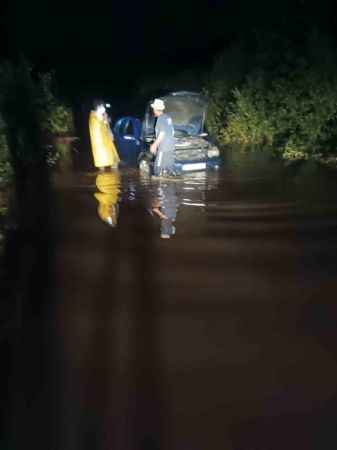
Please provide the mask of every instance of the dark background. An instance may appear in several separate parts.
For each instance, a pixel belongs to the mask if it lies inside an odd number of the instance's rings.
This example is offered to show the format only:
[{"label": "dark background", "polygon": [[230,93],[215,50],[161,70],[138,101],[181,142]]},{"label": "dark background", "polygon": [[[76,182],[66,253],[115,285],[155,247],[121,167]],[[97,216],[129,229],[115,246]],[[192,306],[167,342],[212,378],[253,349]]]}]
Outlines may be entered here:
[{"label": "dark background", "polygon": [[336,1],[328,0],[310,2],[306,0],[286,0],[273,2],[265,0],[251,2],[240,0],[233,1],[215,0],[196,2],[174,0],[137,2],[129,1],[74,3],[61,0],[57,2],[43,1],[28,2],[17,0],[13,0],[2,5],[1,24],[1,58],[13,58],[22,51],[39,71],[55,69],[63,93],[73,99],[81,95],[106,95],[124,98],[133,96],[144,79],[150,76],[160,78],[187,69],[201,70],[210,67],[215,55],[232,42],[253,29],[281,29],[285,33],[297,33],[299,39],[307,26],[314,25],[331,33],[335,32]]},{"label": "dark background", "polygon": [[[1,13],[0,58],[15,60],[22,52],[35,66],[37,72],[55,69],[61,93],[74,104],[99,95],[114,101],[119,114],[129,111],[131,99],[137,97],[143,82],[150,78],[159,80],[187,69],[196,75],[210,68],[213,60],[220,51],[253,30],[273,30],[291,37],[290,46],[301,40],[309,28],[316,26],[321,32],[336,35],[336,3],[330,0],[316,2],[293,0],[276,1],[219,1],[196,2],[181,1],[93,2],[79,6],[64,1],[52,2],[10,0]],[[257,261],[256,292],[264,294],[263,308],[258,302],[255,316],[250,302],[238,302],[236,310],[234,304],[224,311],[223,317],[219,305],[202,308],[204,289],[196,289],[200,296],[193,306],[179,306],[179,301],[195,295],[192,289],[183,290],[175,305],[178,315],[182,312],[189,327],[189,314],[208,316],[205,331],[211,334],[215,314],[217,316],[213,343],[225,336],[236,336],[238,343],[243,329],[247,330],[247,347],[241,347],[244,351],[250,352],[254,339],[266,339],[261,348],[261,366],[257,365],[253,374],[262,381],[251,384],[260,386],[255,398],[266,391],[261,420],[256,419],[256,424],[248,423],[230,430],[238,442],[244,441],[241,448],[250,449],[260,439],[274,443],[274,448],[286,448],[283,442],[289,442],[292,429],[295,437],[306,433],[312,423],[320,442],[315,448],[327,449],[328,441],[335,442],[336,397],[322,406],[322,414],[318,421],[309,401],[317,399],[312,389],[312,397],[307,392],[317,385],[314,370],[316,364],[320,386],[327,375],[332,379],[333,363],[320,366],[319,347],[327,347],[325,354],[335,352],[335,328],[332,322],[327,328],[323,320],[335,311],[334,297],[329,295],[329,269],[334,274],[335,244],[330,249],[326,241],[323,250],[317,245],[315,254],[300,240],[290,241],[288,253],[283,241],[274,251],[270,270],[278,275],[270,280],[278,283],[281,275],[286,290],[290,284],[292,296],[285,306],[268,307],[268,294],[274,291],[274,286],[259,285],[261,263],[269,258],[268,247],[264,255],[259,247],[254,256],[247,241],[237,248],[228,246],[225,256],[226,266],[223,266],[223,261],[209,265],[212,255],[208,249],[204,258],[197,259],[193,239],[187,243],[190,254],[184,249],[183,267],[177,264],[176,256],[182,249],[177,247],[176,253],[170,254],[165,269],[176,270],[177,275],[186,270],[187,287],[194,286],[197,279],[201,281],[207,269],[219,270],[215,279],[214,272],[210,280],[225,280],[215,284],[208,298],[220,286],[219,299],[225,291],[228,296],[232,290],[240,294],[241,286],[233,285],[238,278],[238,266],[243,267],[243,276],[248,275],[250,281],[249,262]],[[94,200],[85,195],[63,191],[58,200],[60,206],[53,211],[53,218],[57,217],[56,227],[60,226],[60,234],[66,236],[58,247],[61,286],[51,284],[42,295],[38,282],[47,278],[48,267],[44,262],[54,257],[46,254],[49,248],[45,244],[49,237],[42,234],[40,229],[33,237],[33,247],[38,263],[34,269],[34,279],[30,281],[30,273],[16,268],[24,243],[29,242],[30,235],[24,235],[12,244],[17,253],[13,255],[12,272],[22,274],[21,287],[24,299],[34,299],[34,280],[42,299],[41,306],[45,297],[50,317],[53,317],[53,304],[65,291],[64,304],[68,305],[64,312],[69,323],[69,336],[72,336],[73,318],[82,313],[81,308],[99,324],[111,309],[110,294],[98,305],[94,297],[85,304],[92,291],[81,292],[83,269],[97,249],[107,249],[103,273],[90,269],[91,285],[96,287],[95,295],[103,295],[110,286],[115,286],[111,280],[112,267],[125,257],[123,243],[131,241],[130,249],[137,249],[131,253],[136,274],[138,274],[140,297],[135,299],[134,366],[131,367],[130,389],[147,394],[149,387],[158,381],[146,378],[147,368],[155,363],[158,350],[154,346],[155,323],[145,321],[148,316],[145,311],[155,307],[157,299],[155,284],[148,285],[144,273],[155,273],[156,251],[155,236],[144,226],[143,211],[133,215],[125,208],[121,239],[106,229],[101,233],[94,213]],[[58,376],[53,366],[62,366],[62,362],[57,361],[56,345],[50,337],[54,332],[48,325],[54,322],[41,320],[36,323],[30,319],[40,314],[38,301],[31,305],[28,301],[22,314],[25,320],[9,354],[17,356],[9,365],[17,377],[11,377],[9,391],[14,398],[13,409],[19,413],[20,442],[37,429],[42,430],[39,443],[37,443],[34,448],[49,448],[38,444],[54,436],[44,423],[53,423],[47,401],[57,402],[49,398],[47,390],[52,398],[56,391],[53,384]],[[219,422],[223,419],[213,406],[218,407],[218,386],[223,386],[223,408],[229,416],[231,413],[226,393],[231,393],[233,386],[240,386],[240,381],[236,383],[238,375],[229,362],[221,371],[210,366],[210,380],[217,376],[211,390],[203,389],[203,372],[199,379],[188,371],[178,392],[191,393],[184,398],[193,409],[195,391],[211,406]],[[260,368],[268,368],[269,361],[281,372],[288,358],[285,349],[290,352],[290,359],[299,354],[292,353],[291,337],[297,342],[297,334],[304,334],[306,339],[314,327],[315,336],[305,344],[309,355],[297,381],[302,386],[302,376],[307,369],[308,380],[298,398],[293,399],[297,378],[292,386],[286,377],[281,391],[273,391],[273,376]],[[105,408],[106,388],[110,386],[110,366],[96,378],[90,363],[88,367],[87,399],[90,412],[92,404],[102,403],[96,409]],[[108,361],[113,369],[114,361],[109,360],[108,355],[114,354],[109,346],[112,340],[107,326],[96,335],[90,355],[102,347],[102,354],[97,352],[97,362]],[[45,197],[47,191],[37,182],[24,211],[28,211],[31,205],[48,207],[52,203]],[[142,416],[143,411],[156,411],[161,408],[156,403],[156,392],[150,397],[150,408],[146,395],[138,401],[135,420]],[[206,430],[221,430],[222,426],[211,423],[213,415],[199,415],[200,428],[192,423],[193,432],[206,426]],[[300,420],[286,414],[287,408],[303,404],[307,415]],[[241,194],[234,182],[225,185],[224,199],[231,200]],[[44,365],[42,355],[53,359],[49,371],[55,375],[43,374]],[[183,328],[181,341],[173,325],[172,340],[177,339],[177,349],[185,339]],[[192,338],[200,334],[200,329],[191,327],[192,333],[188,333],[192,349],[195,345]],[[75,289],[69,264],[75,262],[77,272]],[[314,276],[317,265],[326,259],[317,279],[308,278]],[[290,334],[284,337],[284,341],[277,335],[284,325]],[[125,301],[125,291],[114,292],[114,298]],[[285,409],[279,421],[274,420],[280,404]],[[218,193],[207,193],[209,201],[217,202]],[[284,294],[281,289],[275,295],[280,305]],[[326,304],[316,305],[316,298],[326,298]],[[40,423],[38,413],[45,410],[46,418]],[[228,332],[221,322],[222,317],[229,321]],[[37,404],[35,415],[30,413],[31,404]],[[207,345],[201,353],[205,362],[208,348]],[[118,403],[115,403],[114,392],[110,393],[118,414]],[[29,403],[23,409],[21,402],[28,397]],[[41,379],[49,379],[51,384],[42,385]],[[49,213],[42,208],[38,218]],[[70,407],[76,405],[76,390]],[[306,286],[298,297],[298,286]],[[234,344],[232,358],[236,361],[236,348]],[[30,282],[32,292],[24,290]],[[6,381],[0,384],[7,393]],[[188,417],[190,409],[181,411]],[[6,355],[1,361],[6,368]],[[48,223],[41,231],[48,232]],[[210,224],[217,225],[216,216]],[[73,301],[73,291],[79,300]],[[262,321],[266,329],[259,330]],[[4,369],[2,379],[9,374]],[[242,399],[250,386],[243,390]],[[302,296],[309,303],[303,305]],[[152,371],[160,379],[159,371]],[[88,441],[88,448],[96,448]],[[142,422],[137,427],[146,429]],[[36,400],[34,394],[42,392]],[[238,391],[233,391],[232,401]],[[139,357],[143,352],[148,358]],[[33,216],[31,210],[25,216]],[[273,343],[279,344],[274,351]],[[273,448],[266,444],[263,449]],[[76,259],[66,257],[74,254]],[[51,301],[47,295],[53,293]],[[300,366],[300,359],[294,370]],[[193,267],[189,273],[186,268]],[[59,278],[52,279],[55,284]],[[283,358],[278,366],[279,357]],[[72,411],[76,419],[76,410]],[[262,383],[267,380],[267,387]]]}]

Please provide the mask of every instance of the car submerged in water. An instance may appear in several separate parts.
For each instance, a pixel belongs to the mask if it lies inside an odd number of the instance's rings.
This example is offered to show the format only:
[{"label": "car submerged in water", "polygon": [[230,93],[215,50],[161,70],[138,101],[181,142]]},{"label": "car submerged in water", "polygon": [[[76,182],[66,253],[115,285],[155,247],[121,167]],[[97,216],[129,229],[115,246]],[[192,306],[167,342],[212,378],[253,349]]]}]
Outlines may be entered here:
[{"label": "car submerged in water", "polygon": [[[218,169],[220,165],[220,154],[219,150],[212,142],[205,130],[205,122],[208,103],[206,98],[202,95],[198,93],[185,91],[171,93],[159,98],[164,101],[166,107],[165,112],[172,118],[174,126],[176,142],[175,149],[175,172],[179,174],[196,171],[203,171],[207,169]],[[156,119],[153,114],[150,101],[147,106],[144,120],[142,126],[141,140],[142,144],[142,151],[139,156],[139,167],[142,172],[150,174],[153,173],[153,161],[154,157],[149,152],[149,148],[155,137],[155,127]]]}]

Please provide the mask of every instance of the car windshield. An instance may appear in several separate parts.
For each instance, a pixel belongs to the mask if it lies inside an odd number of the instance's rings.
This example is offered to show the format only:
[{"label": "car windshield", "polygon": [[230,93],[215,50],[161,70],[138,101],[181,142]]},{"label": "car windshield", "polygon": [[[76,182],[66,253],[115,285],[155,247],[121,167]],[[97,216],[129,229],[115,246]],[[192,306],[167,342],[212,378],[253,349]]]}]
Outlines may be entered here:
[{"label": "car windshield", "polygon": [[[176,134],[176,137],[196,136],[203,132],[205,118],[207,106],[207,101],[201,94],[184,92],[170,94],[161,98],[165,101],[166,108],[165,112],[172,118]],[[149,103],[146,115],[144,126],[145,135],[154,134],[155,120]]]}]

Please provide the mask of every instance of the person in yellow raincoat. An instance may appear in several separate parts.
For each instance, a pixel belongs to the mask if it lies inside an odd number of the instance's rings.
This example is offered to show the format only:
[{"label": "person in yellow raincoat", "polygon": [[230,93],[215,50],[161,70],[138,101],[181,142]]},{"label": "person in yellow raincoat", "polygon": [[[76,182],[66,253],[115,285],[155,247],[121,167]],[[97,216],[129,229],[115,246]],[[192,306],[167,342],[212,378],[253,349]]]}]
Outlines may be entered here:
[{"label": "person in yellow raincoat", "polygon": [[111,171],[98,174],[96,178],[96,184],[97,188],[100,192],[95,193],[95,197],[98,202],[98,208],[97,212],[100,219],[111,226],[116,226],[118,219],[118,202],[120,190],[120,174],[116,171]]},{"label": "person in yellow raincoat", "polygon": [[120,160],[115,146],[113,141],[113,137],[107,117],[104,104],[100,101],[96,101],[94,105],[94,110],[90,112],[89,123],[89,127],[91,144],[94,161],[95,166],[101,170],[102,170],[106,167],[116,168]]}]

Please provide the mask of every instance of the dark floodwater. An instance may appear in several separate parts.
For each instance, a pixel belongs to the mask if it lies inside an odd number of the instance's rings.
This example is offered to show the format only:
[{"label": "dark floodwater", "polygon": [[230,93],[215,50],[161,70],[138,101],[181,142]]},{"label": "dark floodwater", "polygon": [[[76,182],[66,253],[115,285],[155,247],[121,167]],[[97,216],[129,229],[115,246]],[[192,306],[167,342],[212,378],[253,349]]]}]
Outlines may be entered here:
[{"label": "dark floodwater", "polygon": [[[14,448],[37,448],[65,450],[121,449],[232,450],[325,450],[337,448],[337,299],[337,255],[337,176],[310,165],[287,169],[257,156],[243,160],[234,156],[225,160],[223,169],[215,173],[190,175],[176,181],[141,179],[137,171],[129,169],[108,173],[77,172],[55,178],[51,203],[51,249],[44,255],[47,267],[34,291],[39,301],[32,306],[32,297],[25,298],[26,275],[16,310],[16,326],[2,342],[7,352],[3,377],[9,375],[8,394],[3,396],[6,407],[4,435]],[[34,248],[27,248],[19,262],[34,273],[36,266]]]}]

